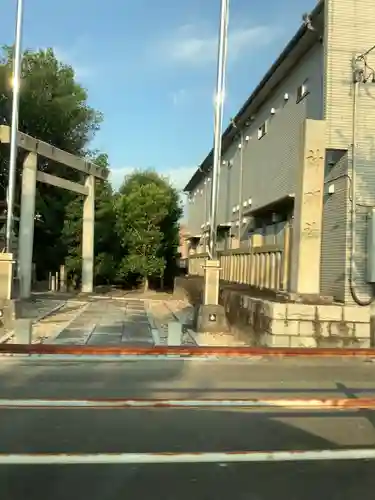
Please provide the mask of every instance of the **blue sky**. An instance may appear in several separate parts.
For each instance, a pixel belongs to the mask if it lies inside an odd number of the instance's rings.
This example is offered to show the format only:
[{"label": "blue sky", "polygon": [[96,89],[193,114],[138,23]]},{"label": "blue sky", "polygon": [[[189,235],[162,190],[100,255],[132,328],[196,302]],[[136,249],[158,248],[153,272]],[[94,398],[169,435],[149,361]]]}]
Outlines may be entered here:
[{"label": "blue sky", "polygon": [[[90,104],[104,113],[104,122],[92,145],[109,154],[113,172],[113,181],[117,185],[125,173],[135,167],[152,167],[169,175],[178,186],[182,187],[212,146],[213,100],[215,82],[218,23],[220,0],[67,0],[62,1],[24,0],[25,8],[23,44],[25,48],[53,47],[58,57],[75,67],[78,79],[88,90]],[[227,84],[227,98],[225,104],[225,127],[230,116],[234,115],[300,24],[302,13],[314,7],[316,0],[299,0],[252,2],[248,0],[231,0]],[[0,43],[13,43],[16,0],[0,0]]]}]

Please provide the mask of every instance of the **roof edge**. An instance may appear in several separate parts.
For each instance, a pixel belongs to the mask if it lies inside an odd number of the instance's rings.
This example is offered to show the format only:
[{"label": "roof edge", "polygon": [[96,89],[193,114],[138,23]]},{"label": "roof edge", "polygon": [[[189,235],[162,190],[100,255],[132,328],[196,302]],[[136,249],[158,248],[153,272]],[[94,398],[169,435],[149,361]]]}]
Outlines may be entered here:
[{"label": "roof edge", "polygon": [[[235,116],[233,121],[236,122],[243,115],[278,68],[287,58],[294,47],[296,46],[308,29],[306,24],[302,24],[295,34],[287,44],[265,75]],[[200,179],[200,173],[205,173],[211,162],[213,154],[213,148],[200,165],[184,188],[182,192],[190,192],[196,186]],[[317,4],[309,14],[313,18],[319,15],[322,11],[325,0],[319,0]],[[229,135],[234,129],[233,123],[231,122],[222,135],[222,140]]]}]

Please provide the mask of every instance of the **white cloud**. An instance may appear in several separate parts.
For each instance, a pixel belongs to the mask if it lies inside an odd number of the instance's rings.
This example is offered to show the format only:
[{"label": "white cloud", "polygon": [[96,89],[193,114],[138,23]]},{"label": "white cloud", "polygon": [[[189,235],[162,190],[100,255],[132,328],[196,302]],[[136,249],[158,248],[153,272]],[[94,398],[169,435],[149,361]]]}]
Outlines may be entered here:
[{"label": "white cloud", "polygon": [[[200,26],[190,25],[185,25],[176,30],[171,36],[163,40],[158,44],[157,49],[161,56],[172,62],[188,65],[206,64],[215,62],[217,55],[217,34]],[[277,35],[277,30],[270,26],[236,26],[229,29],[228,44],[228,59],[231,61],[238,59],[244,52],[248,53],[271,42]]]},{"label": "white cloud", "polygon": [[[197,167],[177,167],[173,168],[160,170],[155,169],[161,174],[169,178],[172,184],[180,191],[182,190],[195,172]],[[137,168],[133,167],[123,167],[125,168],[111,169],[110,181],[115,189],[119,188],[125,176],[132,172]]]},{"label": "white cloud", "polygon": [[94,72],[92,67],[86,64],[81,62],[82,58],[79,53],[80,52],[78,49],[74,49],[68,50],[64,48],[58,47],[53,47],[54,52],[57,59],[61,62],[68,65],[72,66],[75,72],[76,78],[79,80],[84,80],[92,76]]}]

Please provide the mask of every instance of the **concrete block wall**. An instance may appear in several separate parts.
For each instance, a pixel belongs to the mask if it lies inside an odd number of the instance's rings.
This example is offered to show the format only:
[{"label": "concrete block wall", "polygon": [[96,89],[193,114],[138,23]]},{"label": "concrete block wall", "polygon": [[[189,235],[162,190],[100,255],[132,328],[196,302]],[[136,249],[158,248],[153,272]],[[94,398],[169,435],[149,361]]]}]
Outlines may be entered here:
[{"label": "concrete block wall", "polygon": [[[247,330],[255,345],[267,347],[290,347],[294,348],[337,347],[369,348],[371,344],[370,319],[370,308],[353,306],[336,305],[320,305],[274,302],[242,295],[237,303],[243,310],[241,317],[247,316],[247,327],[242,323],[241,330],[245,334]],[[226,301],[226,310],[230,317],[230,301]]]},{"label": "concrete block wall", "polygon": [[[225,312],[233,334],[236,338],[254,346],[277,347],[313,348],[342,347],[365,348],[372,347],[374,342],[373,335],[371,331],[371,314],[370,307],[361,307],[356,305],[326,304],[317,305],[286,302],[280,302],[261,297],[252,297],[239,290],[234,289],[221,283],[219,301],[225,308]],[[203,277],[176,278],[174,294],[176,298],[186,299],[193,305],[197,307],[202,303],[203,283]]]}]

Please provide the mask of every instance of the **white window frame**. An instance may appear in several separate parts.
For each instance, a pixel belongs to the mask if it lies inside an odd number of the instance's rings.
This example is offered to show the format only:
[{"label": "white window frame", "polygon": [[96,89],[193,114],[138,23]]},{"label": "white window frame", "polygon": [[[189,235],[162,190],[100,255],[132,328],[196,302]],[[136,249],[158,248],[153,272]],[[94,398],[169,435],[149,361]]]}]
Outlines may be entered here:
[{"label": "white window frame", "polygon": [[267,133],[267,121],[265,121],[258,129],[258,140],[262,139]]},{"label": "white window frame", "polygon": [[305,79],[302,84],[298,87],[297,92],[297,103],[303,100],[309,93],[309,83],[308,79]]}]

